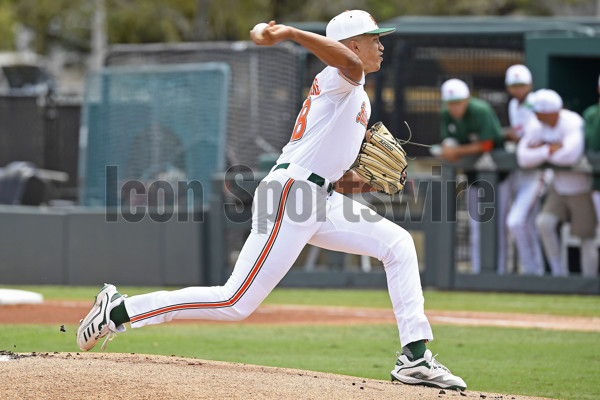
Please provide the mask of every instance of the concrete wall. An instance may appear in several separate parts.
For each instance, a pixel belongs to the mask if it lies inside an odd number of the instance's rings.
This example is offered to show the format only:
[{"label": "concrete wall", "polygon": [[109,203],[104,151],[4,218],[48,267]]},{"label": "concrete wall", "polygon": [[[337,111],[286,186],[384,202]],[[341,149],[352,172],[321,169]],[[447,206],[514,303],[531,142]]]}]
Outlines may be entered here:
[{"label": "concrete wall", "polygon": [[205,255],[204,245],[206,222],[194,222],[194,216],[189,214],[186,222],[179,222],[176,215],[167,222],[157,222],[148,214],[138,223],[127,222],[120,214],[115,222],[107,222],[105,209],[78,208],[69,210],[14,206],[0,206],[0,284],[59,284],[94,285],[110,282],[132,285],[205,285],[204,260]]}]

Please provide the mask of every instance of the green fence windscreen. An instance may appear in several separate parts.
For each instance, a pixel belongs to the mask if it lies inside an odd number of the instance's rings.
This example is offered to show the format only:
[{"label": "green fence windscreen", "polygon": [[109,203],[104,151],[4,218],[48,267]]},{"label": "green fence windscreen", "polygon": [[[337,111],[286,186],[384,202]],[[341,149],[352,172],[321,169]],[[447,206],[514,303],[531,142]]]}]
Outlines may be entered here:
[{"label": "green fence windscreen", "polygon": [[[119,199],[123,201],[120,191],[124,182],[139,181],[143,184],[147,195],[150,186],[156,181],[167,182],[176,192],[178,182],[199,181],[202,186],[204,202],[208,201],[212,173],[224,169],[225,161],[226,124],[230,74],[229,66],[224,63],[155,66],[109,67],[90,74],[87,78],[80,140],[81,154],[85,155],[80,162],[80,178],[82,182],[81,204],[91,206],[117,205]],[[106,169],[110,166],[117,167],[117,193],[107,193]]]}]

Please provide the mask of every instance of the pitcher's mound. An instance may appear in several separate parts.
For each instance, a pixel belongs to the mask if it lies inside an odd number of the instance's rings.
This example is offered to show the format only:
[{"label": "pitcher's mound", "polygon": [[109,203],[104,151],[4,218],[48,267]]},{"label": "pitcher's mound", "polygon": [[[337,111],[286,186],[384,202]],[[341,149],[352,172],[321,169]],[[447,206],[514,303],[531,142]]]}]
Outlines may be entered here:
[{"label": "pitcher's mound", "polygon": [[43,302],[43,297],[41,294],[29,291],[12,289],[4,289],[0,288],[0,305],[7,305],[30,304],[38,304]]},{"label": "pitcher's mound", "polygon": [[[99,399],[103,398],[120,399],[325,399],[418,399],[426,400],[455,399],[482,399],[482,392],[468,391],[462,393],[432,388],[402,385],[398,383],[316,372],[193,359],[180,357],[128,354],[68,353],[47,353],[17,354],[2,352],[7,361],[0,361],[3,377],[0,381],[0,391],[5,398]],[[535,399],[530,397],[484,393],[488,399]]]}]

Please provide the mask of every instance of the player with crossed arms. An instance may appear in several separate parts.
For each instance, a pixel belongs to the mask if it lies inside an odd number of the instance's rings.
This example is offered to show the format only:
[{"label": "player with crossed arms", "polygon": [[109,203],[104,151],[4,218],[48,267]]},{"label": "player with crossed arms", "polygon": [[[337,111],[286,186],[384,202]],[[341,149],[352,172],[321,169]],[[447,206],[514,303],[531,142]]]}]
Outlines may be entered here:
[{"label": "player with crossed arms", "polygon": [[[97,296],[93,308],[78,328],[77,341],[82,350],[90,350],[101,338],[106,336],[103,346],[118,332],[125,331],[124,322],[130,322],[132,328],[164,323],[176,319],[242,320],[252,313],[285,275],[307,243],[328,249],[375,257],[383,262],[389,291],[403,348],[391,373],[393,379],[409,384],[421,384],[443,388],[466,389],[466,384],[436,360],[425,344],[434,338],[424,311],[424,302],[415,247],[411,236],[406,230],[339,192],[379,190],[394,194],[403,188],[406,163],[403,150],[379,123],[373,132],[366,130],[371,110],[369,98],[364,90],[365,75],[380,70],[384,48],[378,38],[395,29],[380,29],[369,13],[355,9],[334,17],[327,26],[326,37],[272,22],[249,33],[256,44],[270,46],[285,40],[293,40],[311,51],[328,66],[315,77],[311,91],[298,116],[290,141],[284,148],[275,166],[256,189],[253,206],[252,230],[240,253],[232,274],[225,285],[216,287],[190,287],[174,291],[162,291],[129,297],[121,296],[113,285],[106,285]],[[353,210],[352,218],[347,218],[348,210]]]}]

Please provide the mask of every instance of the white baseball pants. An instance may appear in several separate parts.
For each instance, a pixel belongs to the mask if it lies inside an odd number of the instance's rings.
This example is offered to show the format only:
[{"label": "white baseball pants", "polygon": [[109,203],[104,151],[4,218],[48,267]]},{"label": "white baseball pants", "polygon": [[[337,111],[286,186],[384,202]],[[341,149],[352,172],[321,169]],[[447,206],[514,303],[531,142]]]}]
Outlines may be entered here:
[{"label": "white baseball pants", "polygon": [[532,275],[544,275],[545,271],[544,258],[537,230],[535,224],[535,220],[540,207],[540,197],[543,191],[543,171],[533,170],[529,171],[519,170],[517,171],[515,186],[516,192],[516,196],[507,218],[507,225],[511,232],[515,242],[522,267],[522,273]]},{"label": "white baseball pants", "polygon": [[307,243],[328,249],[377,258],[383,263],[387,277],[388,289],[397,323],[402,346],[418,340],[434,340],[431,328],[424,312],[424,303],[415,248],[412,238],[408,232],[394,223],[378,215],[365,206],[341,194],[333,192],[329,196],[326,191],[327,183],[322,187],[307,181],[310,172],[292,165],[287,169],[274,170],[261,182],[254,195],[252,230],[240,253],[232,274],[224,286],[212,287],[191,287],[173,291],[162,291],[126,298],[124,303],[134,328],[152,324],[160,324],[176,319],[242,320],[251,314],[262,302],[289,270]]}]

